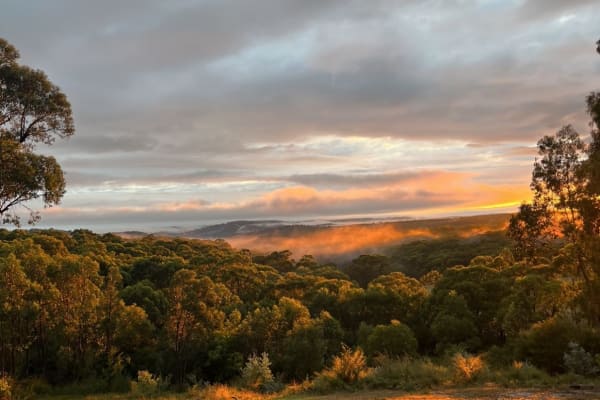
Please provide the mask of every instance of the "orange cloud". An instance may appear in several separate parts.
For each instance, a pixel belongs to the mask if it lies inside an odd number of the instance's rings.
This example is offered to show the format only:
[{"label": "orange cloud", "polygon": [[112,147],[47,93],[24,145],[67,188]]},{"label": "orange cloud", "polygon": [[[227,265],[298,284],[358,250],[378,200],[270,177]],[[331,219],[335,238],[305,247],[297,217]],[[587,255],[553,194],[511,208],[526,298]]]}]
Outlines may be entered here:
[{"label": "orange cloud", "polygon": [[521,202],[531,197],[528,187],[523,185],[492,185],[476,182],[474,174],[450,172],[425,172],[400,182],[365,188],[353,188],[341,190],[318,190],[312,187],[300,186],[275,190],[246,205],[275,213],[285,213],[312,212],[316,215],[349,214],[353,215],[383,212],[416,212],[420,215],[431,213],[445,213],[484,210],[504,210],[517,207]]},{"label": "orange cloud", "polygon": [[[185,199],[175,202],[159,202],[139,205],[135,202],[119,205],[92,207],[88,205],[77,207],[62,206],[48,210],[48,220],[55,223],[63,221],[76,220],[78,225],[88,221],[117,221],[127,229],[131,226],[139,226],[139,222],[160,221],[169,224],[201,224],[205,221],[223,221],[239,219],[251,219],[280,218],[284,219],[353,217],[364,216],[412,216],[429,218],[445,215],[458,215],[471,213],[512,212],[521,201],[530,199],[531,195],[526,185],[492,185],[480,182],[477,176],[471,173],[440,171],[418,171],[411,174],[402,175],[398,181],[385,180],[373,185],[366,184],[364,175],[356,186],[343,189],[319,189],[308,185],[282,188],[261,194],[253,198],[242,197],[228,201],[210,202],[200,199]],[[401,238],[405,235],[384,230],[377,235],[372,231],[367,235],[363,232],[362,246],[368,246],[371,241],[370,237],[376,237],[384,243]],[[331,243],[337,246],[355,246],[342,240],[319,238],[324,243]]]}]

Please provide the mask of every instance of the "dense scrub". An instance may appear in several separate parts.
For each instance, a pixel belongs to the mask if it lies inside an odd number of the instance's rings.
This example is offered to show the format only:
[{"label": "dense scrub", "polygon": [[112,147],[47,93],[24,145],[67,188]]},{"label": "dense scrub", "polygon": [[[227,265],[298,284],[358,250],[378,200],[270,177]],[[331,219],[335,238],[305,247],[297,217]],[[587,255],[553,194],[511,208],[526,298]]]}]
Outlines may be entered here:
[{"label": "dense scrub", "polygon": [[[592,376],[598,373],[597,359],[600,352],[600,334],[580,305],[587,300],[577,273],[565,267],[565,254],[534,266],[515,261],[508,250],[497,256],[478,256],[463,266],[455,266],[420,281],[396,271],[373,277],[362,287],[331,263],[324,266],[308,255],[295,262],[288,251],[255,257],[247,250],[234,250],[226,242],[154,238],[127,240],[111,234],[99,235],[82,229],[73,232],[4,230],[0,232],[0,367],[2,373],[18,380],[37,379],[55,386],[79,382],[95,382],[95,390],[126,390],[135,377],[154,376],[166,387],[183,387],[205,382],[240,382],[245,367],[245,379],[252,375],[248,365],[266,365],[273,375],[255,387],[270,390],[282,382],[301,381],[322,371],[321,382],[334,375],[326,368],[340,368],[345,353],[349,358],[353,349],[363,348],[365,368],[377,367],[382,355],[395,362],[363,376],[371,387],[385,387],[391,376],[411,373],[404,360],[415,359],[427,382],[443,381],[449,372],[425,359],[448,360],[457,353],[484,354],[485,363],[496,368],[513,368],[515,361],[551,373],[562,373],[579,364],[577,356],[590,364],[587,371],[572,371]],[[138,391],[150,384],[138,384]],[[360,370],[355,379],[363,379]]]}]

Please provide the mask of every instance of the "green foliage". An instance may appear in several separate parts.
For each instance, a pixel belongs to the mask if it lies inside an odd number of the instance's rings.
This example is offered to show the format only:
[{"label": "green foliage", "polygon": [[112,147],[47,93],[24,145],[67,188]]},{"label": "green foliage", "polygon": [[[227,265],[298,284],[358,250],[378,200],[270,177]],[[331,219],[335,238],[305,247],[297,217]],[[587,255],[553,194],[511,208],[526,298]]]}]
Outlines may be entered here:
[{"label": "green foliage", "polygon": [[501,370],[499,375],[496,378],[497,382],[505,386],[525,387],[540,386],[540,385],[545,386],[551,383],[552,381],[549,375],[545,372],[527,362],[522,362],[514,361],[507,369]]},{"label": "green foliage", "polygon": [[383,354],[393,357],[396,356],[414,356],[417,352],[418,343],[413,333],[409,327],[393,319],[389,325],[379,325],[374,328],[367,338],[366,343],[366,350],[368,355]]},{"label": "green foliage", "polygon": [[581,328],[576,325],[571,321],[567,319],[555,317],[535,324],[528,330],[522,333],[517,342],[517,353],[520,359],[529,360],[536,366],[552,373],[562,372],[565,370],[564,363],[564,355],[568,350],[568,345],[571,341],[576,340],[581,333]]},{"label": "green foliage", "polygon": [[414,359],[406,357],[397,359],[393,358],[385,358],[377,359],[377,366],[372,373],[366,379],[368,387],[379,389],[399,389],[408,391],[428,389],[441,386],[452,378],[451,374],[448,368],[442,365],[434,363],[428,359]]},{"label": "green foliage", "polygon": [[254,354],[249,357],[241,372],[242,376],[242,382],[245,387],[252,390],[264,392],[271,387],[272,387],[275,380],[271,370],[271,363],[268,354],[263,352],[260,356]]},{"label": "green foliage", "polygon": [[135,394],[141,396],[151,396],[160,393],[160,379],[149,372],[150,371],[143,370],[137,372],[137,380],[131,383],[131,391]]},{"label": "green foliage", "polygon": [[597,287],[600,274],[598,255],[600,227],[600,207],[598,171],[600,156],[600,135],[598,130],[600,99],[599,93],[592,93],[587,98],[588,113],[592,119],[590,124],[592,141],[588,146],[572,126],[566,125],[554,135],[544,137],[538,141],[539,158],[535,161],[532,176],[531,188],[533,192],[533,200],[531,204],[523,204],[518,213],[512,217],[509,232],[515,243],[516,256],[531,264],[536,261],[534,256],[538,251],[540,245],[557,236],[569,245],[570,251],[562,256],[561,264],[571,267],[573,276],[582,281],[586,289],[581,293],[585,298],[583,310],[587,318],[596,324],[600,323],[600,297]]},{"label": "green foliage", "polygon": [[380,255],[361,255],[350,263],[344,270],[352,280],[356,280],[361,287],[367,287],[368,283],[380,276],[392,272],[391,264],[388,257]]},{"label": "green foliage", "polygon": [[435,351],[440,355],[451,346],[461,345],[466,348],[477,348],[480,342],[474,316],[463,297],[458,295],[455,290],[450,290],[440,297],[441,304],[436,304],[432,302],[436,299],[432,298],[430,308],[430,314],[432,318],[430,335],[435,341]]},{"label": "green foliage", "polygon": [[569,342],[567,351],[563,355],[564,364],[568,371],[583,376],[593,376],[599,373],[600,370],[593,356],[584,349],[578,344],[574,342]]},{"label": "green foliage", "polygon": [[[562,372],[569,341],[580,343],[591,355],[600,353],[597,331],[584,321],[550,329],[563,314],[581,319],[579,298],[582,287],[563,266],[571,251],[566,247],[552,263],[529,268],[513,263],[507,255],[474,257],[467,267],[450,268],[440,273],[425,287],[423,283],[398,272],[376,277],[364,289],[307,256],[293,272],[280,273],[273,268],[252,263],[250,257],[220,242],[147,238],[131,240],[79,230],[73,232],[0,230],[0,344],[6,351],[0,354],[2,372],[16,377],[41,376],[54,386],[68,384],[63,391],[94,393],[109,390],[123,391],[140,370],[164,373],[172,387],[181,388],[201,382],[225,382],[236,378],[249,356],[265,352],[272,355],[270,369],[282,382],[315,377],[314,388],[392,387],[394,375],[408,388],[430,387],[443,379],[467,382],[446,375],[452,371],[443,365],[438,369],[418,357],[431,354],[453,354],[458,351],[481,352],[492,348],[501,360],[492,364],[503,371],[497,376],[498,382],[516,382],[521,378],[509,376],[513,359],[530,360],[534,365],[552,372]],[[356,346],[364,348],[377,368],[367,368],[365,355]],[[379,353],[402,359],[382,363]],[[279,380],[261,390],[273,390],[279,387]],[[357,350],[342,347],[341,342],[347,342]]]},{"label": "green foliage", "polygon": [[[19,226],[21,217],[16,213],[9,212],[19,205],[41,197],[46,206],[51,206],[59,203],[65,192],[65,183],[62,170],[54,157],[47,157],[35,154],[14,140],[5,138],[0,135],[0,164],[1,168],[0,179],[0,187],[2,191],[0,195],[0,215],[2,223],[12,223]],[[34,223],[39,219],[39,215],[31,210],[29,222]]]},{"label": "green foliage", "polygon": [[391,265],[410,276],[419,278],[431,271],[437,271],[442,272],[448,268],[459,265],[468,265],[471,260],[477,256],[483,255],[496,256],[500,254],[504,248],[509,246],[510,242],[502,231],[471,236],[467,238],[453,237],[409,242],[390,249],[389,254]]},{"label": "green foliage", "polygon": [[20,205],[30,212],[30,224],[39,220],[39,214],[28,208],[25,204],[30,201],[41,197],[45,206],[57,205],[65,192],[65,183],[62,170],[54,158],[38,155],[33,152],[36,143],[52,144],[56,137],[62,138],[70,136],[74,133],[74,127],[70,104],[59,88],[51,83],[43,72],[18,64],[19,52],[5,40],[0,38],[0,54],[2,58],[0,62],[0,113],[0,222],[20,225],[20,214],[14,210]]},{"label": "green foliage", "polygon": [[364,300],[369,306],[365,311],[365,320],[372,324],[384,324],[393,319],[399,319],[403,321],[410,321],[417,318],[423,304],[427,296],[427,291],[423,285],[418,280],[406,276],[399,272],[394,272],[387,275],[383,275],[370,282],[364,294]]}]

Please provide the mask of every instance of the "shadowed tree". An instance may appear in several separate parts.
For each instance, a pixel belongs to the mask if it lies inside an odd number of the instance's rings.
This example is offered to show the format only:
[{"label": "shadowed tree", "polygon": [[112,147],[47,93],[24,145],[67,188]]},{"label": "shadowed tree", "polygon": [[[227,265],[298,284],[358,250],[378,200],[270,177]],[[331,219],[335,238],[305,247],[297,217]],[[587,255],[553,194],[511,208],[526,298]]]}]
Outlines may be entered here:
[{"label": "shadowed tree", "polygon": [[391,272],[391,267],[389,258],[382,255],[361,255],[352,261],[350,265],[345,269],[350,278],[357,281],[361,287],[366,288],[369,282],[380,276]]},{"label": "shadowed tree", "polygon": [[23,204],[41,197],[45,206],[57,205],[64,193],[65,182],[61,168],[54,158],[38,155],[33,152],[36,143],[52,144],[56,138],[65,138],[74,134],[74,128],[71,107],[66,97],[57,86],[51,83],[43,72],[18,64],[19,52],[5,40],[0,38],[0,216],[2,223],[20,224],[19,214],[15,210],[17,206],[23,206],[29,211],[30,217],[29,222],[33,223],[39,219],[39,215]]},{"label": "shadowed tree", "polygon": [[556,237],[552,229],[552,215],[544,205],[524,203],[519,206],[519,212],[511,217],[508,228],[508,235],[514,240],[513,251],[514,255],[517,260],[524,259],[533,262],[535,257],[539,251],[548,245],[550,241]]}]

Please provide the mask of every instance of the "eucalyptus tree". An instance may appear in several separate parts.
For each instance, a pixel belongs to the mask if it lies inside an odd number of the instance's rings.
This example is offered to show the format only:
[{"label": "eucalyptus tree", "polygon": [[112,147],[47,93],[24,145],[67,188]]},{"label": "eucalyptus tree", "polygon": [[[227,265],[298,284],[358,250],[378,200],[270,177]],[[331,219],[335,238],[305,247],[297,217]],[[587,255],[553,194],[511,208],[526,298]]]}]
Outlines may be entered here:
[{"label": "eucalyptus tree", "polygon": [[0,220],[4,223],[20,224],[19,206],[29,211],[29,222],[34,224],[41,216],[26,204],[32,200],[41,198],[45,207],[58,204],[65,192],[65,179],[61,168],[54,157],[39,155],[34,152],[37,144],[52,145],[57,138],[65,138],[74,134],[75,130],[70,103],[64,93],[50,81],[44,72],[18,63],[19,53],[16,48],[0,37]]}]

